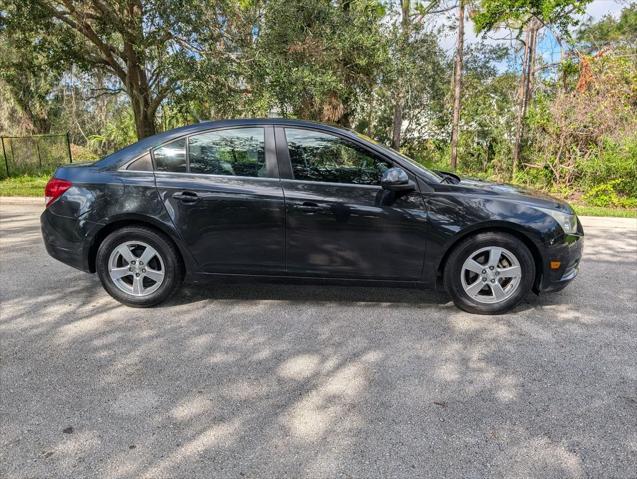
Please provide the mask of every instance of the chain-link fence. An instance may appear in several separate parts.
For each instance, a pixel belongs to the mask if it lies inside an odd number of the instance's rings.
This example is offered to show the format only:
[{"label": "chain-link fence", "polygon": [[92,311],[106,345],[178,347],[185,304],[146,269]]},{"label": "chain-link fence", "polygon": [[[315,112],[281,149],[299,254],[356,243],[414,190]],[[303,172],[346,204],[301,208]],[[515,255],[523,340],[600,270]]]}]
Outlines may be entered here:
[{"label": "chain-link fence", "polygon": [[54,134],[50,135],[37,135],[25,137],[14,137],[0,136],[1,150],[4,157],[4,164],[0,166],[0,177],[12,177],[27,174],[39,174],[51,172],[56,167],[63,164],[72,163],[72,157],[69,138],[68,134]]}]

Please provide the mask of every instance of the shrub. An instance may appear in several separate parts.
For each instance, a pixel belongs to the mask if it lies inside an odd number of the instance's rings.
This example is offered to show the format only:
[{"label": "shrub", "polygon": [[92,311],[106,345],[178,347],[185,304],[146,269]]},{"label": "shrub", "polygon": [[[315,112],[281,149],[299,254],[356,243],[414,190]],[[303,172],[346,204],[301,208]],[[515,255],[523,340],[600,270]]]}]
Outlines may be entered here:
[{"label": "shrub", "polygon": [[633,208],[637,207],[637,198],[621,196],[617,191],[622,189],[622,184],[628,180],[620,179],[615,179],[592,188],[584,195],[584,199],[590,204],[594,206],[629,208]]},{"label": "shrub", "polygon": [[88,148],[75,144],[71,144],[71,152],[72,158],[74,163],[91,162],[98,160],[99,156]]}]

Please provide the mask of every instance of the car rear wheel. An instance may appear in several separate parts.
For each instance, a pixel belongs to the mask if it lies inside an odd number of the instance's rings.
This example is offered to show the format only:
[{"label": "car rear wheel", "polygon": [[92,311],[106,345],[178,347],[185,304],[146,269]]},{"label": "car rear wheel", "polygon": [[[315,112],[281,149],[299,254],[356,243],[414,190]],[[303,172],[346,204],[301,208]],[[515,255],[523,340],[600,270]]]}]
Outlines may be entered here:
[{"label": "car rear wheel", "polygon": [[464,241],[453,250],[448,259],[444,271],[444,280],[445,288],[459,308],[471,313],[484,314],[502,314],[514,308],[530,291],[535,277],[535,264],[531,253],[524,243],[510,234],[494,232],[487,232],[478,234]]},{"label": "car rear wheel", "polygon": [[96,261],[96,269],[103,286],[110,295],[121,303],[135,307],[148,307],[156,305],[168,299],[178,288],[182,281],[182,266],[179,255],[174,245],[163,235],[149,228],[143,227],[125,227],[110,234],[101,244],[98,250]]}]

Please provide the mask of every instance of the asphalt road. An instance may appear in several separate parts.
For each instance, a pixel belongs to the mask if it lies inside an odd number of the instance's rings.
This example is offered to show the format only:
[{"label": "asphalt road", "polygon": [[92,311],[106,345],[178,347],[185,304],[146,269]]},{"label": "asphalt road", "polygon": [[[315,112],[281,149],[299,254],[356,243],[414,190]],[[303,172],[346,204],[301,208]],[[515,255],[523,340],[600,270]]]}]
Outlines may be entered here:
[{"label": "asphalt road", "polygon": [[530,298],[512,314],[496,317],[474,316],[458,311],[444,296],[419,290],[320,286],[231,284],[186,289],[165,306],[150,310],[129,309],[114,302],[102,289],[96,277],[72,269],[47,256],[39,234],[38,207],[0,203],[0,478],[230,478],[515,477],[637,477],[637,221],[628,219],[585,218],[586,244],[580,277],[562,293]]}]

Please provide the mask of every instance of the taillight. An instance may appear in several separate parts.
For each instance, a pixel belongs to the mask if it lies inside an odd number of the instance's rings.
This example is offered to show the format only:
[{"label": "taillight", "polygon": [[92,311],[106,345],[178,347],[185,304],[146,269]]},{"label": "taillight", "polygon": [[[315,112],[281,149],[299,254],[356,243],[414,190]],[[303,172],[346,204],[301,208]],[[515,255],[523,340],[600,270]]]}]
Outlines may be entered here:
[{"label": "taillight", "polygon": [[47,207],[59,197],[67,190],[72,187],[72,183],[68,181],[56,178],[51,178],[48,182],[45,188],[45,206]]}]

